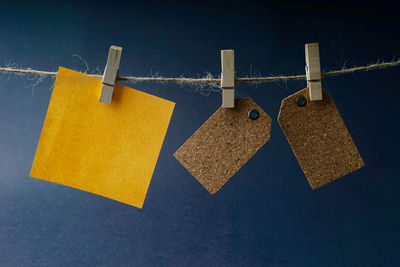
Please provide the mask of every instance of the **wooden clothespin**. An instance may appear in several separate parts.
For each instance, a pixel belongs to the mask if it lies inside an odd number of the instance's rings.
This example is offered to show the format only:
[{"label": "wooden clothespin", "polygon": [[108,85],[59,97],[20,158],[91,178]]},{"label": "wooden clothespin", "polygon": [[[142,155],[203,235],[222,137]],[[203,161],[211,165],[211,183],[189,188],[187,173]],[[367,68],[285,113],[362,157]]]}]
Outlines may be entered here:
[{"label": "wooden clothespin", "polygon": [[322,100],[322,92],[321,79],[320,64],[319,47],[319,43],[311,43],[305,45],[306,68],[307,87],[309,88],[310,101]]},{"label": "wooden clothespin", "polygon": [[118,73],[120,62],[122,51],[122,47],[114,46],[112,45],[109,50],[109,52],[106,66],[104,72],[102,80],[102,89],[101,93],[100,100],[101,103],[110,104],[111,102],[114,87]]},{"label": "wooden clothespin", "polygon": [[234,108],[234,93],[235,81],[234,58],[234,50],[221,50],[221,60],[222,70],[221,77],[222,99],[222,107],[227,108]]}]

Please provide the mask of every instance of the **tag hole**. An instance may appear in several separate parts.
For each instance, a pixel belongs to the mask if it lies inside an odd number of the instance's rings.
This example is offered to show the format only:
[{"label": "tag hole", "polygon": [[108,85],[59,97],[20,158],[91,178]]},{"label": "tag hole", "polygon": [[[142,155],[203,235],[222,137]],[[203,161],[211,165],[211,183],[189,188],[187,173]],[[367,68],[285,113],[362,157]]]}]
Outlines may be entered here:
[{"label": "tag hole", "polygon": [[305,97],[303,96],[298,96],[296,99],[296,104],[300,107],[302,107],[306,105],[307,103],[307,101]]},{"label": "tag hole", "polygon": [[259,111],[255,109],[253,109],[248,112],[248,117],[252,120],[257,120],[259,117]]}]

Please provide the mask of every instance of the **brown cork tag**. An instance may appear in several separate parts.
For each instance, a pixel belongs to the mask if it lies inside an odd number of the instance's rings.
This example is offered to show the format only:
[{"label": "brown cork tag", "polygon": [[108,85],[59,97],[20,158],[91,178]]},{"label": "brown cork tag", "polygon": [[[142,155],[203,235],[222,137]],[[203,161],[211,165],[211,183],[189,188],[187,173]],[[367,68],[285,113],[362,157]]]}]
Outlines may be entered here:
[{"label": "brown cork tag", "polygon": [[[310,101],[308,87],[286,98],[282,102],[280,111],[278,118],[279,123],[303,171],[307,178],[312,189],[318,188],[326,184],[358,169],[365,165],[340,115],[334,102],[329,94],[323,91],[323,100],[319,101]],[[305,97],[306,103],[304,106],[299,106],[296,102],[299,96]]]},{"label": "brown cork tag", "polygon": [[[250,98],[237,98],[235,101],[235,108],[224,108],[220,107],[186,142],[174,153],[175,158],[213,195],[225,185],[228,181],[270,138],[271,122],[271,118]],[[248,114],[252,110],[257,110],[259,115],[257,119],[252,120]],[[253,115],[258,113],[253,111]]]}]

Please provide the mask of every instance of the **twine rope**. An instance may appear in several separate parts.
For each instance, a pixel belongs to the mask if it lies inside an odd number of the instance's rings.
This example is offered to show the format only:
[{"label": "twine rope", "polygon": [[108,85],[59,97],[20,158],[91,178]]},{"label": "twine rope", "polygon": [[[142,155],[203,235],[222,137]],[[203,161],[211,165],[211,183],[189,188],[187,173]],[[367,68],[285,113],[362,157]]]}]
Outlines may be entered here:
[{"label": "twine rope", "polygon": [[[162,82],[160,83],[168,82],[184,84],[184,83],[191,84],[216,84],[221,82],[221,78],[191,78],[179,77],[175,78],[161,77],[146,77],[124,76],[118,76],[116,81],[141,82]],[[364,66],[349,68],[345,68],[338,70],[330,71],[321,73],[321,77],[326,77],[340,75],[362,71],[367,71],[392,67],[400,65],[400,60],[389,62],[381,62]],[[260,77],[237,77],[234,81],[239,82],[264,83],[267,82],[291,80],[305,80],[307,75],[303,74],[301,75],[280,76]],[[57,72],[46,71],[30,69],[23,69],[8,67],[0,67],[0,72],[7,73],[14,73],[24,75],[56,76],[57,76]],[[102,78],[102,75],[96,74],[87,74],[94,77]]]}]

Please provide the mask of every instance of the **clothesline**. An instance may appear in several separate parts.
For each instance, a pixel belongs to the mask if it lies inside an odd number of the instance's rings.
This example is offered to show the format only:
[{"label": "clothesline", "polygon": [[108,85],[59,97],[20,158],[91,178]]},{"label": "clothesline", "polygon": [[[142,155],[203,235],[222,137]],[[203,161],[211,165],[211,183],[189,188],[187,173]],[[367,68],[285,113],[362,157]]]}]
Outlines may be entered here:
[{"label": "clothesline", "polygon": [[[216,84],[221,82],[220,78],[207,77],[203,78],[191,78],[179,77],[175,78],[167,77],[153,77],[117,76],[117,81],[144,82],[166,82],[196,84]],[[389,67],[394,67],[400,65],[400,60],[389,62],[382,62],[358,67],[348,68],[320,73],[322,77],[334,76],[339,75],[362,71],[368,71],[377,69],[381,69]],[[267,82],[290,80],[305,80],[306,78],[305,73],[300,75],[279,76],[259,77],[236,77],[235,82],[241,82],[263,83]],[[57,76],[57,72],[46,71],[30,69],[23,69],[8,67],[0,67],[0,72],[7,73],[14,73],[24,75],[56,76]],[[92,76],[101,78],[103,75],[95,74],[87,74]]]}]

